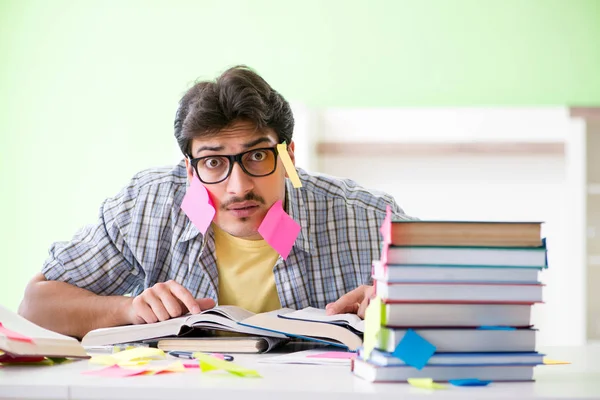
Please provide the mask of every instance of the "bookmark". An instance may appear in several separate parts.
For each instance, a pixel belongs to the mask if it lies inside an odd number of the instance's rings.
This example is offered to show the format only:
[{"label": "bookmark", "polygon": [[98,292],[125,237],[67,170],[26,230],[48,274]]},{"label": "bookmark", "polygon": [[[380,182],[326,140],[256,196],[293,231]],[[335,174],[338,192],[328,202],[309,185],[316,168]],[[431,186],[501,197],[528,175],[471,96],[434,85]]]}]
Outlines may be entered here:
[{"label": "bookmark", "polygon": [[281,200],[277,200],[271,207],[267,213],[258,229],[259,233],[272,248],[278,252],[284,260],[286,260],[301,230],[300,225],[289,216],[283,209]]},{"label": "bookmark", "polygon": [[205,234],[213,219],[216,213],[214,205],[206,188],[200,181],[195,173],[187,190],[181,205],[181,209],[183,210],[190,220],[203,235]]},{"label": "bookmark", "polygon": [[285,141],[282,143],[277,145],[277,150],[288,176],[292,183],[295,189],[296,188],[302,187],[302,183],[301,183],[298,175],[294,165],[291,159],[287,150],[287,145]]},{"label": "bookmark", "polygon": [[0,323],[0,335],[4,335],[6,337],[11,340],[25,342],[29,343],[33,343],[33,339],[14,331],[10,330],[2,325],[2,323]]}]

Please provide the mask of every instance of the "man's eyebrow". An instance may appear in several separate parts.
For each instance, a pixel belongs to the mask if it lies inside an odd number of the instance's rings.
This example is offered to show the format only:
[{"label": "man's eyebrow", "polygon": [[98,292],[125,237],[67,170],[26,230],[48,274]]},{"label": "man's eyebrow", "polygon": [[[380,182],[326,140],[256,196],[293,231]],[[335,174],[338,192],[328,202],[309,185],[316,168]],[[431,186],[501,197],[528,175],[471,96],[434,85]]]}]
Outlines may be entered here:
[{"label": "man's eyebrow", "polygon": [[249,149],[261,143],[266,142],[271,143],[272,141],[271,137],[265,136],[264,137],[258,138],[254,140],[243,145],[245,147],[243,148]]},{"label": "man's eyebrow", "polygon": [[220,145],[222,146],[203,146],[197,149],[196,151],[196,155],[203,151],[220,151],[224,150],[224,146]]}]

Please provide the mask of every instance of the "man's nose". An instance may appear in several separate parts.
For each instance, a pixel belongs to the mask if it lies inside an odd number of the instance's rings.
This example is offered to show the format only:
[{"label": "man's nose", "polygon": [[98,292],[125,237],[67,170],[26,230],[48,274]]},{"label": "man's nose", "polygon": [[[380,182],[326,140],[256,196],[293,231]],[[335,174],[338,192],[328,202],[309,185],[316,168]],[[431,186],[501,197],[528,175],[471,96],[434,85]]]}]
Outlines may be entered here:
[{"label": "man's nose", "polygon": [[233,165],[231,173],[227,181],[227,192],[230,194],[239,195],[243,195],[251,191],[254,187],[253,181],[251,177],[244,172],[240,165],[237,162]]}]

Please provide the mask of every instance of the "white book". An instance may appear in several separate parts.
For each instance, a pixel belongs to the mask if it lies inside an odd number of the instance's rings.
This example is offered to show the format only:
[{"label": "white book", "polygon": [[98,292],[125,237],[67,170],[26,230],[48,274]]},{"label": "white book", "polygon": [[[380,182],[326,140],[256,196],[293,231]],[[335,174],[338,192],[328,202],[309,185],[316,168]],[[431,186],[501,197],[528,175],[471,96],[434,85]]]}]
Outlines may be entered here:
[{"label": "white book", "polygon": [[[436,347],[436,352],[477,352],[481,353],[492,352],[535,352],[536,330],[532,329],[499,330],[483,329],[414,329],[416,333]],[[381,328],[376,348],[388,352],[393,352],[408,330],[402,329]]]},{"label": "white book", "polygon": [[508,283],[539,283],[539,272],[541,268],[521,268],[466,266],[434,266],[390,264],[386,265],[378,261],[373,261],[373,278],[380,281],[395,282],[481,282]]},{"label": "white book", "polygon": [[532,304],[493,304],[451,303],[392,303],[385,304],[386,320],[386,325],[392,327],[468,327],[491,326],[526,327],[531,326],[531,314]]},{"label": "white book", "polygon": [[533,378],[533,370],[534,366],[527,365],[515,366],[426,366],[421,370],[408,366],[377,366],[359,359],[353,362],[353,373],[357,376],[362,378],[370,382],[405,382],[410,378],[430,378],[436,381],[446,381],[454,379],[475,379],[497,381],[531,381]]},{"label": "white book", "polygon": [[[543,364],[543,359],[544,355],[536,352],[520,352],[474,353],[436,353],[427,361],[427,366],[438,365],[442,366],[475,365],[513,365],[517,364],[534,365],[538,365]],[[367,362],[380,366],[401,366],[406,365],[402,360],[393,356],[391,352],[386,352],[375,349],[371,353]],[[359,357],[364,360],[360,350]]]},{"label": "white book", "polygon": [[546,266],[546,247],[522,248],[466,247],[437,247],[433,246],[409,247],[392,246],[388,248],[387,259],[387,263],[392,264],[425,265],[468,265],[491,266],[520,267],[537,267],[541,268]]},{"label": "white book", "polygon": [[542,301],[542,284],[504,284],[470,283],[393,283],[381,281],[376,281],[376,295],[390,302],[398,301],[431,302],[442,302],[446,301],[455,302],[483,302],[536,303]]},{"label": "white book", "polygon": [[88,333],[82,340],[83,346],[98,346],[122,343],[129,343],[172,336],[182,336],[196,329],[224,331],[233,332],[255,336],[267,336],[281,338],[286,338],[284,334],[267,331],[237,324],[238,322],[254,315],[253,313],[236,306],[219,306],[196,314],[188,315],[150,324],[129,325],[116,327],[96,329]]},{"label": "white book", "polygon": [[77,339],[54,332],[43,328],[31,322],[2,306],[0,306],[0,323],[4,329],[0,330],[0,350],[12,357],[32,357],[36,356],[51,357],[64,357],[87,358],[88,356],[84,348]]}]

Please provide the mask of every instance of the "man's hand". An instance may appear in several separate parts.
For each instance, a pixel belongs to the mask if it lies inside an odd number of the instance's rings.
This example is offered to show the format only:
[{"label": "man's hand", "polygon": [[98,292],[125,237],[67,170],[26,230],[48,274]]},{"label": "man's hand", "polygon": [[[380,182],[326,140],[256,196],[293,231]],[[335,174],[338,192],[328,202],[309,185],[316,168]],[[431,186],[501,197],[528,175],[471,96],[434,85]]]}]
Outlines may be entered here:
[{"label": "man's hand", "polygon": [[347,293],[334,302],[326,305],[326,311],[327,315],[346,313],[356,313],[360,318],[364,318],[366,308],[370,299],[374,293],[374,286],[361,285],[357,288]]},{"label": "man's hand", "polygon": [[153,323],[159,321],[163,321],[186,314],[188,312],[195,314],[215,306],[214,300],[207,298],[195,299],[189,291],[180,284],[170,279],[169,281],[156,283],[153,287],[147,289],[139,295],[133,298],[129,312],[129,320],[134,324]]}]

